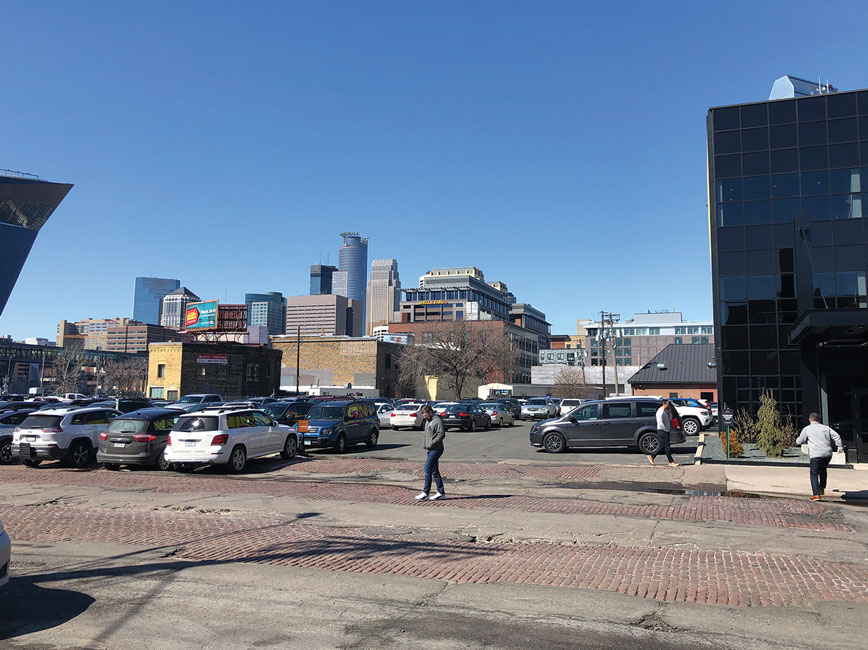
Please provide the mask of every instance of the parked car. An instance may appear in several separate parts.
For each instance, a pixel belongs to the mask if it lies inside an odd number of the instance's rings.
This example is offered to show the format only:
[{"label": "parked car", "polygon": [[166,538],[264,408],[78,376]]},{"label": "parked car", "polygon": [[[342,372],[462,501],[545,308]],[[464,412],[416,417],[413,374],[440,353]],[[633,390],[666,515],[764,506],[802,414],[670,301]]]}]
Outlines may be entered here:
[{"label": "parked car", "polygon": [[31,467],[37,466],[45,459],[60,460],[74,467],[86,467],[93,459],[95,450],[99,444],[99,435],[111,421],[122,413],[113,409],[97,407],[85,407],[34,411],[13,431],[12,456],[20,458],[25,465]]},{"label": "parked car", "polygon": [[79,393],[65,393],[59,396],[60,399],[66,401],[82,399],[87,399],[86,395]]},{"label": "parked car", "polygon": [[[530,444],[552,453],[562,452],[572,448],[622,446],[637,446],[644,454],[654,454],[659,444],[656,434],[656,412],[662,403],[661,399],[645,398],[620,398],[616,399],[589,401],[571,412],[556,419],[534,424],[530,432]],[[676,413],[671,420],[670,442],[674,445],[685,442],[685,436]]]},{"label": "parked car", "polygon": [[501,397],[499,398],[488,398],[487,402],[504,404],[511,412],[515,420],[522,420],[522,404],[518,399],[511,397]]},{"label": "parked car", "polygon": [[103,432],[99,434],[99,444],[97,454],[97,461],[103,464],[106,469],[117,469],[122,465],[137,465],[152,466],[162,470],[169,470],[170,464],[163,455],[169,434],[182,412],[176,409],[154,408],[145,408],[140,410],[127,413],[114,419]]},{"label": "parked car", "polygon": [[534,397],[529,399],[522,407],[522,417],[530,419],[547,419],[556,417],[557,411],[555,404],[547,397]]},{"label": "parked car", "polygon": [[243,473],[249,459],[262,457],[278,453],[285,459],[294,458],[298,449],[298,434],[294,429],[277,423],[261,411],[249,409],[223,409],[218,407],[205,409],[199,412],[181,414],[168,437],[164,453],[166,461],[178,471],[190,471],[200,465],[224,465],[232,473]]},{"label": "parked car", "polygon": [[379,426],[378,419],[370,404],[356,401],[334,401],[313,406],[309,413],[306,421],[299,422],[299,434],[303,436],[305,446],[333,448],[338,453],[345,452],[347,445],[365,443],[370,449],[377,445],[379,434]]},{"label": "parked car", "polygon": [[32,401],[19,401],[8,401],[0,402],[0,412],[23,410],[34,410],[43,406],[43,403]]},{"label": "parked car", "polygon": [[391,415],[394,410],[393,406],[390,404],[381,403],[379,404],[374,404],[379,422],[380,428],[391,427]]},{"label": "parked car", "polygon": [[264,405],[278,401],[276,398],[270,397],[247,397],[244,401],[250,402],[257,405],[261,408]]},{"label": "parked car", "polygon": [[489,416],[491,420],[491,424],[499,427],[506,426],[513,426],[515,419],[511,411],[506,404],[495,402],[491,402],[485,401],[480,406]]},{"label": "parked car", "polygon": [[168,405],[169,408],[176,408],[188,412],[192,412],[208,406],[218,406],[224,401],[220,395],[216,394],[192,394],[184,396],[176,402]]},{"label": "parked car", "polygon": [[441,419],[445,430],[456,427],[460,428],[463,430],[475,431],[479,428],[487,430],[491,428],[491,418],[478,403],[459,403],[447,406],[444,410],[438,413]]},{"label": "parked car", "polygon": [[556,416],[560,416],[561,414],[561,399],[556,397],[549,397],[550,400],[554,405],[556,409]]},{"label": "parked car", "polygon": [[574,409],[586,402],[587,400],[583,399],[573,398],[568,398],[562,400],[560,405],[561,415],[566,415]]},{"label": "parked car", "polygon": [[308,413],[315,405],[314,403],[301,401],[275,401],[264,406],[261,410],[270,417],[282,425],[289,426],[295,425],[301,420],[306,419]]},{"label": "parked car", "polygon": [[0,412],[0,465],[11,464],[14,460],[12,453],[12,445],[14,434],[14,429],[21,425],[29,414],[35,412],[35,408],[27,410],[9,410]]},{"label": "parked car", "polygon": [[113,408],[123,413],[128,413],[142,409],[154,407],[151,401],[143,398],[120,398],[118,399],[105,400],[92,403],[91,406],[98,406],[102,407]]},{"label": "parked car", "polygon": [[719,414],[719,407],[718,402],[711,402],[709,405],[709,410],[715,423],[718,420]]},{"label": "parked car", "polygon": [[697,435],[702,431],[708,428],[713,423],[713,417],[711,411],[700,404],[697,401],[690,398],[670,398],[669,400],[676,408],[681,420],[681,425],[685,435]]},{"label": "parked car", "polygon": [[9,580],[9,569],[11,558],[11,542],[4,528],[2,520],[0,520],[0,586],[6,585]]},{"label": "parked car", "polygon": [[419,429],[423,429],[423,418],[421,412],[421,408],[422,404],[402,404],[394,409],[390,416],[391,428],[396,431],[404,428]]}]

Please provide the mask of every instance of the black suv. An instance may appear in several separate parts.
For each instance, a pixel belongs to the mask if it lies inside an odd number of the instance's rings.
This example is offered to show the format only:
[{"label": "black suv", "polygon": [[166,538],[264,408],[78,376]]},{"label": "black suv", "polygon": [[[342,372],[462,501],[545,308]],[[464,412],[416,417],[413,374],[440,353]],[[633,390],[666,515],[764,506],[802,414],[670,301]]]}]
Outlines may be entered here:
[{"label": "black suv", "polygon": [[[563,452],[570,448],[624,446],[637,446],[644,454],[653,454],[659,445],[656,433],[656,412],[662,402],[653,398],[620,398],[588,402],[559,418],[535,424],[530,431],[530,444],[552,453]],[[686,439],[676,412],[672,412],[670,440],[672,445],[684,443]]]}]

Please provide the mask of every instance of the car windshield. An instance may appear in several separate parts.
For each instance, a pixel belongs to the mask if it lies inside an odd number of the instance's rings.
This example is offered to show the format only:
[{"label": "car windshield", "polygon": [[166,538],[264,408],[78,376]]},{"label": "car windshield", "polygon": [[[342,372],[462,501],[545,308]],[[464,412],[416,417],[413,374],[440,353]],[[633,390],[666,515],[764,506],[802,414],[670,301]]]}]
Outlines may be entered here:
[{"label": "car windshield", "polygon": [[26,418],[20,426],[23,429],[34,429],[51,428],[59,426],[63,416],[31,415]]},{"label": "car windshield", "polygon": [[500,403],[488,403],[483,405],[483,409],[487,411],[501,410],[505,410],[505,406]]},{"label": "car windshield", "polygon": [[547,404],[547,400],[543,398],[533,398],[529,400],[528,400],[527,404],[530,405],[545,405]]},{"label": "car windshield", "polygon": [[344,406],[335,406],[317,405],[310,409],[308,415],[308,419],[315,420],[319,419],[336,420],[343,420]]},{"label": "car windshield", "polygon": [[107,430],[107,433],[143,433],[147,431],[149,424],[149,422],[145,420],[121,419],[116,418],[116,419],[112,421]]},{"label": "car windshield", "polygon": [[464,410],[468,408],[468,405],[464,404],[455,404],[446,406],[446,411],[453,412],[459,412]]},{"label": "car windshield", "polygon": [[286,404],[270,403],[262,409],[265,413],[274,418],[277,418],[283,415],[290,405]]},{"label": "car windshield", "polygon": [[202,396],[189,395],[181,398],[177,403],[198,403],[202,401]]},{"label": "car windshield", "polygon": [[192,417],[180,418],[173,429],[174,431],[187,432],[191,432],[214,431],[218,429],[218,417],[200,417]]}]

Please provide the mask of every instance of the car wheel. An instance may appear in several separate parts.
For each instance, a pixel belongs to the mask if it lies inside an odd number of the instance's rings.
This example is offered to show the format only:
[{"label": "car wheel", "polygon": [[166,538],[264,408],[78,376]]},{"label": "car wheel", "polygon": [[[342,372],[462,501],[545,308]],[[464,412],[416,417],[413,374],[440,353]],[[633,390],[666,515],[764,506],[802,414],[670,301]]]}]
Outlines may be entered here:
[{"label": "car wheel", "polygon": [[376,447],[378,440],[378,433],[376,429],[372,429],[366,442],[367,447],[372,448]]},{"label": "car wheel", "polygon": [[543,440],[543,446],[548,453],[563,453],[566,449],[566,443],[564,437],[558,433],[548,433]]},{"label": "car wheel", "polygon": [[336,443],[334,447],[334,451],[339,454],[346,452],[347,442],[346,434],[342,433],[338,437]]},{"label": "car wheel", "polygon": [[286,439],[282,450],[280,454],[283,459],[290,459],[294,458],[297,454],[298,450],[298,444],[296,438],[292,435],[288,435]]},{"label": "car wheel", "polygon": [[164,452],[162,452],[158,458],[156,464],[156,466],[159,470],[164,471],[171,469],[172,463],[167,460]]},{"label": "car wheel", "polygon": [[246,464],[247,458],[245,449],[239,445],[234,447],[231,453],[227,468],[230,473],[238,474],[244,471]]},{"label": "car wheel", "polygon": [[118,471],[120,468],[120,464],[114,463],[103,463],[103,468],[110,471]]},{"label": "car wheel", "polygon": [[658,449],[659,445],[659,441],[655,433],[646,432],[639,437],[638,444],[639,449],[644,453],[648,455],[654,454]]},{"label": "car wheel", "polygon": [[491,420],[492,419],[488,418],[485,425],[484,426],[484,430],[488,431],[489,430],[491,429]]},{"label": "car wheel", "polygon": [[698,420],[692,417],[687,417],[689,418],[684,418],[682,425],[682,430],[685,435],[697,435],[701,430],[701,426]]},{"label": "car wheel", "polygon": [[0,444],[0,464],[5,465],[11,464],[13,462],[14,458],[12,454],[12,444],[11,440],[7,440]]},{"label": "car wheel", "polygon": [[37,467],[42,463],[42,459],[23,459],[23,464],[28,467]]},{"label": "car wheel", "polygon": [[474,432],[477,430],[477,426],[475,418],[471,418],[469,426],[469,431]]},{"label": "car wheel", "polygon": [[73,467],[80,468],[84,468],[90,463],[91,457],[91,449],[89,445],[83,441],[74,442],[68,452],[67,459],[67,464]]}]

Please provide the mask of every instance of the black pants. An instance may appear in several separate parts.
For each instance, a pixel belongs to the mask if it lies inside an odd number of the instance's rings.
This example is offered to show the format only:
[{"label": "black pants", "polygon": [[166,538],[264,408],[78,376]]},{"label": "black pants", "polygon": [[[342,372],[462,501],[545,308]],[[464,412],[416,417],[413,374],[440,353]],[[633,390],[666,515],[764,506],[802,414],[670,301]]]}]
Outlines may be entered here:
[{"label": "black pants", "polygon": [[651,458],[655,459],[662,449],[670,463],[674,462],[671,452],[670,435],[667,431],[657,430],[658,447],[652,455],[651,453]]},{"label": "black pants", "polygon": [[832,458],[830,455],[829,457],[812,457],[810,460],[810,478],[813,495],[819,496],[821,492],[825,491],[827,483],[827,468]]}]

